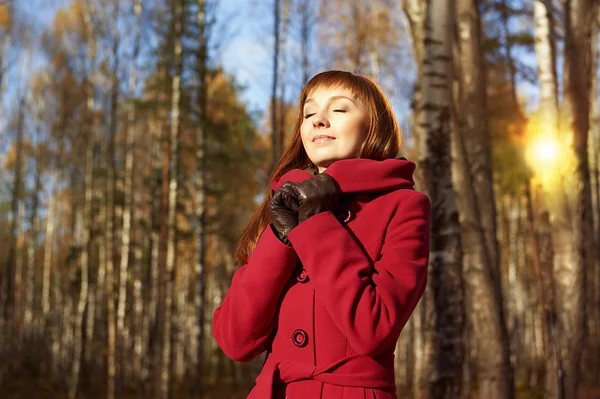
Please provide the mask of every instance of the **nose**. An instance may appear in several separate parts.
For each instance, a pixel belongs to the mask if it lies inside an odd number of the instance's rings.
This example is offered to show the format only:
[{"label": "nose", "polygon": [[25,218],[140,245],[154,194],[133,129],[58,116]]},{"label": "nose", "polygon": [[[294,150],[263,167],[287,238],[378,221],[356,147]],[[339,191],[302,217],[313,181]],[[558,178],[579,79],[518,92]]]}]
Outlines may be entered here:
[{"label": "nose", "polygon": [[330,125],[328,119],[322,114],[324,113],[318,113],[313,116],[313,127],[316,128],[326,128],[330,127]]}]

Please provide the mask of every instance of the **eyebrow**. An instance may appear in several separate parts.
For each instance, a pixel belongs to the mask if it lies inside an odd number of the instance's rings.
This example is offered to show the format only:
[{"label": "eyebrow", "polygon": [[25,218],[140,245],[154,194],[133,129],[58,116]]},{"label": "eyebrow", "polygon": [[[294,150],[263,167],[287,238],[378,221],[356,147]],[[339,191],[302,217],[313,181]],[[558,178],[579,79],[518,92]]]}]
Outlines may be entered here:
[{"label": "eyebrow", "polygon": [[[342,99],[347,99],[357,105],[355,101],[350,98],[346,96],[341,95],[337,95],[329,98],[328,101],[329,102],[339,99],[344,98]],[[314,99],[312,98],[308,98],[304,103],[305,106],[307,103],[314,102]]]}]

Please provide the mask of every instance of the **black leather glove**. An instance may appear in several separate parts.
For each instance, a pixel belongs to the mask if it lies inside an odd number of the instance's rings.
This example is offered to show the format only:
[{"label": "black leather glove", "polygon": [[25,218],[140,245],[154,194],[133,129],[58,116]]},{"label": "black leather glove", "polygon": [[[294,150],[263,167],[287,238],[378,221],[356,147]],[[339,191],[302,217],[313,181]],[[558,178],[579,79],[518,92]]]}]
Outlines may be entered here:
[{"label": "black leather glove", "polygon": [[325,173],[321,173],[306,180],[300,183],[292,183],[298,207],[298,223],[301,223],[311,217],[319,213],[333,210],[339,201],[340,195],[340,190],[336,181],[329,175]]},{"label": "black leather glove", "polygon": [[298,211],[299,207],[295,196],[295,192],[291,185],[291,182],[286,182],[274,193],[269,205],[271,222],[272,227],[275,234],[285,245],[292,246],[287,237],[290,231],[298,225]]}]

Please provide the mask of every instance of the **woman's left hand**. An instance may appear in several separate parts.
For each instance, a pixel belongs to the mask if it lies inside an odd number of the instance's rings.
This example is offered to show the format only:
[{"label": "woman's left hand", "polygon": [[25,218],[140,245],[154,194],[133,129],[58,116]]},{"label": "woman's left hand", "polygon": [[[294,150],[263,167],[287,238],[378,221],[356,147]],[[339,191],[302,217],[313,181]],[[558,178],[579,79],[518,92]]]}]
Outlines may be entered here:
[{"label": "woman's left hand", "polygon": [[333,210],[339,201],[340,191],[338,184],[331,176],[325,173],[321,173],[300,183],[296,183],[292,184],[299,205],[298,214],[298,222],[301,223],[311,217],[319,213]]}]

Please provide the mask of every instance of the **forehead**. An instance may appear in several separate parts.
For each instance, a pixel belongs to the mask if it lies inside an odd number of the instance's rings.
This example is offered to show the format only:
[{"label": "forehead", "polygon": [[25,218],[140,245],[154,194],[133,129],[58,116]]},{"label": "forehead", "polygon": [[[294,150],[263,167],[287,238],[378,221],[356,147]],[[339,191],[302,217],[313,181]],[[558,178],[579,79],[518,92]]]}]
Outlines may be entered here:
[{"label": "forehead", "polygon": [[322,102],[326,101],[330,98],[339,96],[342,97],[346,97],[356,102],[356,97],[352,91],[344,87],[326,86],[319,86],[314,88],[309,92],[305,101],[305,104],[313,102]]}]

